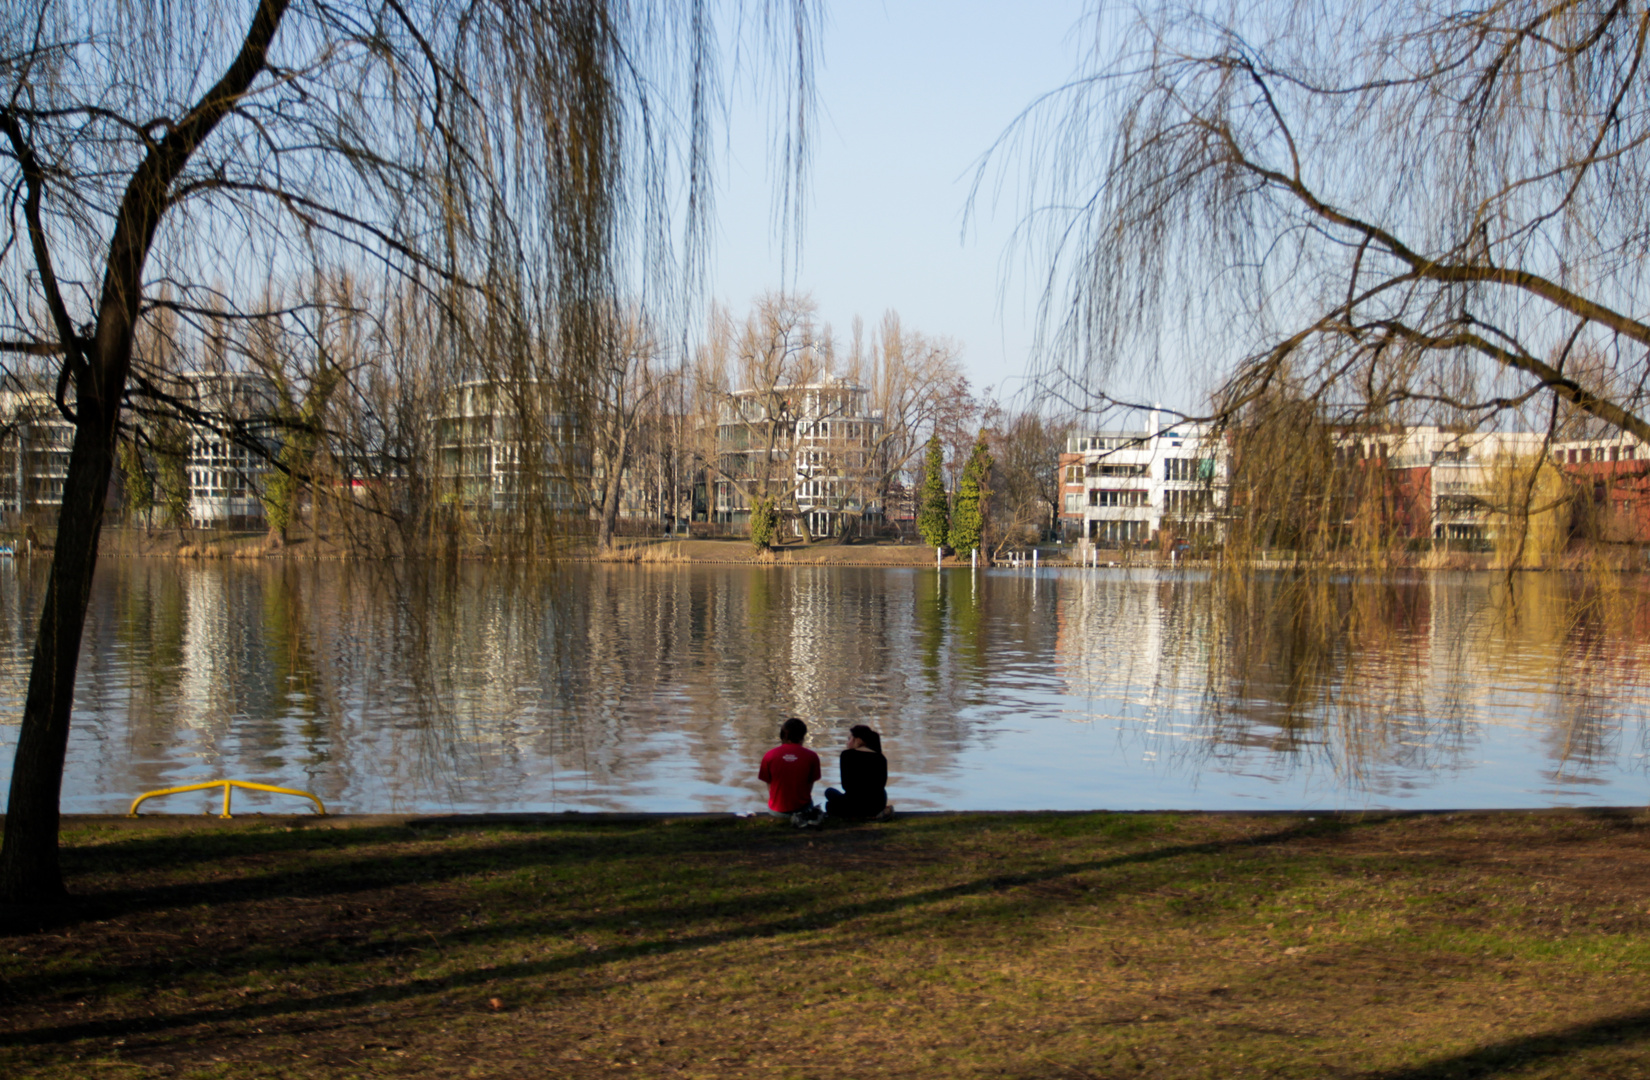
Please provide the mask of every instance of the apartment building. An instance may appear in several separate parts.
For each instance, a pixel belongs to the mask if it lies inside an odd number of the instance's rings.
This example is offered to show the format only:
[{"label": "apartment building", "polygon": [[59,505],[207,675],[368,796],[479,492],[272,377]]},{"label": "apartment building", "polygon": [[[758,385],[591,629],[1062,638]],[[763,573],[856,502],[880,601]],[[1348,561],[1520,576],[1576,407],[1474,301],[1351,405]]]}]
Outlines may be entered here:
[{"label": "apartment building", "polygon": [[764,480],[773,496],[794,492],[795,508],[815,537],[837,535],[850,521],[879,524],[884,516],[878,484],[884,471],[880,468],[883,416],[870,408],[870,389],[836,378],[815,383],[742,390],[729,395],[719,408],[716,436],[717,476],[713,482],[712,520],[723,525],[749,527],[750,499],[760,491]]},{"label": "apartment building", "polygon": [[1612,543],[1650,544],[1650,447],[1627,435],[1618,433],[1607,438],[1558,442],[1552,446],[1551,459],[1576,487],[1576,493],[1590,508],[1584,532],[1596,539]]},{"label": "apartment building", "polygon": [[180,378],[181,395],[194,413],[211,419],[209,424],[190,424],[185,474],[189,486],[188,515],[195,528],[258,528],[267,518],[259,495],[274,468],[270,460],[279,453],[283,436],[279,421],[282,412],[278,389],[270,379],[256,372],[188,372]]},{"label": "apartment building", "polygon": [[[207,423],[185,425],[188,441],[182,464],[187,522],[194,527],[257,527],[265,518],[257,493],[270,467],[266,458],[280,447],[274,385],[260,375],[228,372],[192,372],[179,377],[170,389],[194,414],[207,418]],[[8,374],[0,384],[0,522],[12,527],[29,518],[53,519],[61,502],[75,430],[55,405],[55,385],[45,376]],[[246,447],[247,440],[262,446],[263,452]]]},{"label": "apartment building", "polygon": [[1218,542],[1226,500],[1227,457],[1223,441],[1206,425],[1190,423],[1162,426],[1153,412],[1145,429],[1100,431],[1068,436],[1067,451],[1060,456],[1062,528],[1084,543],[1103,548],[1131,548],[1178,541]]},{"label": "apartment building", "polygon": [[0,520],[10,527],[33,515],[54,518],[60,503],[75,429],[57,408],[52,382],[44,377],[7,373],[0,381]]},{"label": "apartment building", "polygon": [[572,512],[588,509],[591,456],[576,418],[555,408],[548,389],[535,383],[509,386],[482,378],[461,383],[444,393],[434,424],[435,475],[439,500],[475,513],[513,512],[529,494],[545,499],[550,508]]},{"label": "apartment building", "polygon": [[[1373,426],[1345,429],[1334,436],[1334,461],[1346,477],[1346,522],[1361,513],[1376,512],[1379,527],[1396,538],[1475,548],[1495,542],[1508,524],[1509,485],[1545,454],[1563,478],[1570,533],[1613,542],[1650,543],[1650,447],[1626,435],[1549,444],[1541,432],[1468,431],[1437,425]],[[1184,425],[1072,435],[1061,458],[1061,518],[1069,535],[1095,547],[1116,548],[1205,539],[1218,543],[1224,514],[1243,510],[1227,500],[1228,460],[1225,443],[1200,425]],[[1378,481],[1372,485],[1352,482],[1360,474]]]}]

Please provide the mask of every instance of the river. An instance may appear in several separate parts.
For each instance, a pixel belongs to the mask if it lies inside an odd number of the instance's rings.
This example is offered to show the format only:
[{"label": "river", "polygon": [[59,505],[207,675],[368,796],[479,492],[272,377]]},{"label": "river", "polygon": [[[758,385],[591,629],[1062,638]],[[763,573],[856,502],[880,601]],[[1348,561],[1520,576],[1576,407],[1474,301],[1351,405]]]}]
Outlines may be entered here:
[{"label": "river", "polygon": [[[226,776],[312,790],[337,812],[560,810],[751,811],[763,804],[754,768],[784,716],[803,716],[832,783],[847,724],[867,722],[884,732],[893,801],[904,809],[1257,809],[1618,805],[1646,802],[1650,596],[1634,579],[1604,592],[1558,575],[1525,575],[1511,592],[1495,574],[1441,574],[1300,586],[1280,576],[1236,592],[1198,572],[576,565],[559,567],[109,559],[99,570],[85,639],[62,803],[65,812],[119,812],[145,790]],[[45,567],[0,561],[0,764],[8,777]],[[236,794],[236,810],[304,810],[301,799]],[[217,796],[198,792],[147,804],[188,813],[214,807]]]}]

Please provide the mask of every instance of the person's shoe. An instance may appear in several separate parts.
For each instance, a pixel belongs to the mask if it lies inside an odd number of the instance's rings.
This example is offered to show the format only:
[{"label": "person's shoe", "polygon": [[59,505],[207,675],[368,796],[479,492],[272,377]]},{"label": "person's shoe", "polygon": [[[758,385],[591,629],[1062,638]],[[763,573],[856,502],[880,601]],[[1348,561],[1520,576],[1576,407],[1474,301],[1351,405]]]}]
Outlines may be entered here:
[{"label": "person's shoe", "polygon": [[890,802],[885,804],[882,810],[875,816],[874,820],[879,821],[889,821],[893,819],[894,815],[894,805]]},{"label": "person's shoe", "polygon": [[811,806],[797,812],[793,819],[798,828],[817,828],[822,825],[825,815],[823,811],[817,806]]}]

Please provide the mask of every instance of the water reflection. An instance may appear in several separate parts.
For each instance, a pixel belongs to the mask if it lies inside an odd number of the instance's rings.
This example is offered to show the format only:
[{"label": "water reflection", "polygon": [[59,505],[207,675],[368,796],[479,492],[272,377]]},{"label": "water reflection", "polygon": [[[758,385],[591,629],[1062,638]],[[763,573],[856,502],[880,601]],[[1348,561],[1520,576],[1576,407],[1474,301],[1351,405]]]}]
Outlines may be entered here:
[{"label": "water reflection", "polygon": [[[1122,571],[958,571],[752,567],[532,567],[441,564],[182,564],[127,560],[101,568],[88,625],[64,797],[68,811],[120,811],[137,791],[224,775],[307,788],[342,810],[752,809],[761,802],[753,767],[786,714],[808,718],[834,778],[834,753],[850,723],[871,722],[885,731],[897,801],[908,807],[1496,806],[1642,801],[1650,595],[1634,581],[1582,584],[1555,576],[1430,575],[1359,581],[1279,577],[1236,583],[1204,575]],[[44,568],[0,566],[0,758],[9,767]],[[176,797],[167,809],[206,809],[209,795]],[[245,808],[286,804],[247,796]]]}]

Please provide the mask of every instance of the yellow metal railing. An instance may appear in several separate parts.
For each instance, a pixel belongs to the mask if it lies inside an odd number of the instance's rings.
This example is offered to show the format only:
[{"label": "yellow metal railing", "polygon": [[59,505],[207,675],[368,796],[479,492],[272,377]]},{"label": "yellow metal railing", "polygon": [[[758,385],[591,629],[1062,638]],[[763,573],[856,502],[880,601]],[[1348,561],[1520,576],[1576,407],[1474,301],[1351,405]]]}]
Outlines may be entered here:
[{"label": "yellow metal railing", "polygon": [[305,791],[247,781],[222,779],[200,783],[154,790],[138,796],[131,805],[128,816],[135,817],[141,802],[154,797],[206,789],[222,786],[224,790],[222,818],[231,818],[231,791],[237,787],[251,790],[294,795],[307,798],[314,803],[318,814],[325,817],[326,811],[321,800],[313,794]]}]

